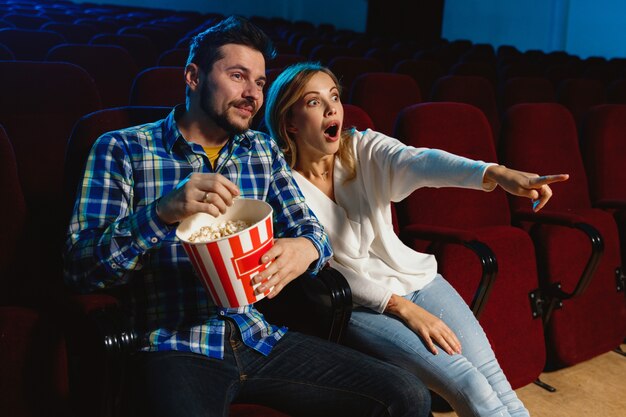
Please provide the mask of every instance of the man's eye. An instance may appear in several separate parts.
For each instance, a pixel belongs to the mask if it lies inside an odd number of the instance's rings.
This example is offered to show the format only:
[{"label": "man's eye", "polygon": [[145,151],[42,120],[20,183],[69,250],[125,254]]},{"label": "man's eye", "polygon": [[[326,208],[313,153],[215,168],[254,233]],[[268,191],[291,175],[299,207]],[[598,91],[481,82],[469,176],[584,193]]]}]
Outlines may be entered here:
[{"label": "man's eye", "polygon": [[240,79],[242,79],[242,74],[238,73],[234,73],[233,75],[232,73],[232,77],[239,80]]}]

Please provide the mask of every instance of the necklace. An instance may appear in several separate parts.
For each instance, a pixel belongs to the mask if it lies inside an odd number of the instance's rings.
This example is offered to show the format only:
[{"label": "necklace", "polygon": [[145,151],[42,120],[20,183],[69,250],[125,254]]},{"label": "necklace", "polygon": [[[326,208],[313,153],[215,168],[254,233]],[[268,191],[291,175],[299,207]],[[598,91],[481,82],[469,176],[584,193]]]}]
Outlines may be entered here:
[{"label": "necklace", "polygon": [[321,173],[321,177],[322,177],[324,181],[327,181],[329,172],[327,169],[326,171],[325,171]]}]

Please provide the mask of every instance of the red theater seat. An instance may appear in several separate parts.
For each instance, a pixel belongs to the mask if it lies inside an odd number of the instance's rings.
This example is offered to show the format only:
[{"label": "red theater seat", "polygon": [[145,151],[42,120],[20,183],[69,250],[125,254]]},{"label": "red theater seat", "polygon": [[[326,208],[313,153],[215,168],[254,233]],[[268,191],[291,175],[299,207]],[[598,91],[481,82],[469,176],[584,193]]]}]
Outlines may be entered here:
[{"label": "red theater seat", "polygon": [[421,102],[421,94],[418,85],[410,76],[403,74],[381,72],[383,73],[365,73],[355,79],[351,90],[349,103],[356,105],[366,111],[374,123],[377,130],[392,137],[397,116],[403,108]]},{"label": "red theater seat", "polygon": [[50,31],[7,28],[0,30],[0,44],[4,45],[10,49],[17,60],[27,60],[34,61],[43,60],[49,49],[59,44],[66,42],[66,39],[60,34]]},{"label": "red theater seat", "polygon": [[556,97],[553,85],[547,78],[539,77],[512,77],[505,81],[502,91],[501,109],[504,111],[514,104],[536,102],[556,102]]},{"label": "red theater seat", "polygon": [[[0,102],[0,120],[13,144],[17,160],[20,181],[28,209],[26,235],[29,240],[26,246],[32,248],[32,242],[38,242],[37,262],[24,261],[24,270],[30,270],[33,281],[28,281],[31,288],[31,297],[42,302],[55,301],[52,292],[59,289],[61,265],[61,249],[65,231],[60,221],[62,214],[60,205],[63,165],[65,145],[74,124],[82,115],[101,108],[101,101],[94,81],[85,70],[73,64],[58,62],[0,61],[0,90],[3,98]],[[47,237],[42,239],[42,232]]]},{"label": "red theater seat", "polygon": [[384,71],[383,64],[373,58],[355,57],[350,57],[344,56],[334,58],[328,63],[328,67],[337,77],[342,87],[342,95],[341,99],[345,103],[349,102],[350,92],[354,81],[359,75],[370,72],[380,72]]},{"label": "red theater seat", "polygon": [[564,80],[560,83],[557,92],[557,101],[564,106],[571,112],[579,128],[582,124],[585,116],[588,109],[596,105],[607,103],[605,84],[600,80],[581,78],[574,78]]},{"label": "red theater seat", "polygon": [[368,129],[375,129],[374,123],[366,112],[358,106],[349,104],[343,104],[344,114],[343,127],[344,129],[353,127],[360,131]]},{"label": "red theater seat", "polygon": [[115,45],[64,44],[53,47],[47,54],[46,61],[61,61],[75,64],[85,69],[94,80],[100,94],[103,107],[114,107],[128,104],[132,83],[139,70],[130,54],[125,48]]},{"label": "red theater seat", "polygon": [[[420,188],[395,206],[402,238],[417,250],[435,253],[438,261],[438,270],[457,290],[478,316],[505,373],[514,388],[528,384],[537,378],[545,366],[545,351],[541,318],[533,313],[528,295],[539,287],[533,244],[527,233],[511,225],[508,202],[504,191],[499,188],[489,193],[456,188]],[[478,108],[462,103],[422,103],[405,108],[399,116],[395,131],[398,138],[410,146],[437,148],[474,159],[497,163],[496,153],[487,119]]]},{"label": "red theater seat", "polygon": [[555,103],[530,103],[514,105],[508,111],[501,141],[501,162],[511,168],[542,173],[569,173],[569,181],[553,185],[554,195],[545,209],[535,214],[531,212],[528,201],[520,198],[510,198],[511,206],[516,216],[530,232],[536,247],[546,323],[546,335],[549,369],[576,364],[618,347],[626,335],[626,300],[623,293],[617,290],[616,270],[620,265],[620,246],[615,221],[609,213],[592,207],[588,189],[588,182],[578,144],[577,128],[571,113],[562,105]]},{"label": "red theater seat", "polygon": [[143,70],[136,75],[131,88],[129,104],[135,106],[173,106],[185,102],[185,92],[184,67],[152,67]]},{"label": "red theater seat", "polygon": [[612,213],[617,223],[620,237],[622,268],[626,263],[626,186],[626,172],[623,165],[626,160],[626,104],[606,104],[593,107],[589,110],[582,132],[581,141],[581,148],[586,172],[589,179],[589,189],[593,205]]},{"label": "red theater seat", "polygon": [[492,130],[492,136],[496,145],[499,138],[500,124],[500,120],[494,87],[488,80],[481,76],[463,75],[450,75],[439,78],[432,87],[431,101],[456,102],[470,104],[478,108],[484,113],[488,120]]}]

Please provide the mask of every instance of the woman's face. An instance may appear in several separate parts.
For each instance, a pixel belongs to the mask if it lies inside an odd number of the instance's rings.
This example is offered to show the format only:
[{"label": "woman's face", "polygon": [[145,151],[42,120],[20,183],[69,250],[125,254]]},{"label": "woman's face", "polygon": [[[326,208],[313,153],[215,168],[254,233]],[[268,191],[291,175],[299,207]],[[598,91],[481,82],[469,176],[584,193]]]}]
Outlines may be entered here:
[{"label": "woman's face", "polygon": [[344,114],[337,86],[329,75],[319,71],[306,83],[302,97],[293,105],[290,120],[288,120],[288,131],[292,134],[297,146],[299,154],[310,154],[322,156],[336,153],[339,147],[339,143]]}]

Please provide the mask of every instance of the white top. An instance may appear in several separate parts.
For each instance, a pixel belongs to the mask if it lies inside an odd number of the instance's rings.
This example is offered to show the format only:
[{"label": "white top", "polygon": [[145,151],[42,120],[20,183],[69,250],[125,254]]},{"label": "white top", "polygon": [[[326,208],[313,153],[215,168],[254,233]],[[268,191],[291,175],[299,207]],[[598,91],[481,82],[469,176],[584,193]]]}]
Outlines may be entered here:
[{"label": "white top", "polygon": [[422,288],[434,278],[437,272],[435,256],[417,252],[402,243],[393,230],[390,203],[400,201],[420,187],[441,187],[452,186],[492,191],[496,184],[487,189],[483,185],[483,175],[490,164],[457,156],[441,150],[409,147],[397,140],[368,129],[363,132],[354,132],[353,147],[356,159],[357,173],[356,179],[343,183],[348,173],[336,157],[333,180],[336,203],[300,174],[294,171],[294,176],[309,205],[326,229],[335,255],[330,265],[343,274],[351,286],[354,302],[382,313],[392,294],[405,295]]}]

